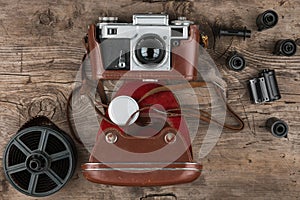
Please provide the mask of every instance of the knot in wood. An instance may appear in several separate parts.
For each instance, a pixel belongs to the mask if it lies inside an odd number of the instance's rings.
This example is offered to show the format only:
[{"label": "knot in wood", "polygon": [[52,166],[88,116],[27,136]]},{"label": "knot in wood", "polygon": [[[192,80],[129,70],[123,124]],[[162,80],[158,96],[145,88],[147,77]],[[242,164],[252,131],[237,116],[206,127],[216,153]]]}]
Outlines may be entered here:
[{"label": "knot in wood", "polygon": [[54,16],[53,12],[50,11],[52,10],[47,10],[47,11],[40,14],[39,17],[40,24],[47,25],[51,25],[55,20],[55,16]]}]

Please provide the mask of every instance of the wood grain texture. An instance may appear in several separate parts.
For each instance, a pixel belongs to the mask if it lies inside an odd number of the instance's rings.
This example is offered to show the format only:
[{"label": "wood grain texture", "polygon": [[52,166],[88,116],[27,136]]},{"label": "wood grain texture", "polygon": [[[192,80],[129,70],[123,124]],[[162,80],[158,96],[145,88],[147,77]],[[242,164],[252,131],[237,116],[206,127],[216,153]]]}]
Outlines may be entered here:
[{"label": "wood grain texture", "polygon": [[[78,145],[79,159],[77,170],[71,180],[62,190],[46,199],[139,199],[149,194],[173,193],[179,199],[297,199],[300,195],[300,90],[299,86],[300,76],[300,52],[291,58],[273,56],[272,51],[276,40],[287,38],[298,39],[300,30],[300,1],[270,0],[263,1],[253,0],[239,1],[235,0],[167,1],[154,1],[145,2],[137,0],[100,1],[56,0],[52,1],[40,0],[8,1],[0,0],[0,148],[2,153],[6,144],[19,128],[24,123],[31,117],[38,115],[46,115],[62,129],[69,133],[65,115],[66,100],[72,89],[84,52],[80,39],[85,35],[88,24],[96,22],[99,16],[112,15],[130,22],[133,13],[154,12],[167,12],[173,17],[184,15],[199,22],[208,22],[204,29],[209,33],[211,24],[219,24],[229,27],[246,27],[253,30],[251,39],[244,40],[236,38],[216,38],[215,45],[209,51],[228,85],[228,102],[246,122],[245,130],[239,133],[224,131],[217,145],[210,154],[200,161],[204,164],[204,171],[200,178],[192,183],[174,186],[142,188],[138,187],[118,187],[93,184],[85,180],[80,171],[80,165],[88,160],[88,152]],[[283,98],[279,101],[262,105],[250,104],[246,82],[264,68],[275,69],[281,92]],[[267,9],[275,9],[281,18],[275,28],[261,32],[256,32],[255,20],[257,15]],[[290,126],[290,131],[287,139],[274,138],[264,127],[265,121],[272,116],[284,119]],[[225,49],[238,51],[244,55],[248,63],[247,69],[239,73],[227,70],[223,63],[228,53]],[[23,195],[12,188],[4,177],[2,166],[3,155],[0,153],[0,199],[34,199]],[[195,142],[194,151],[198,150],[201,143],[201,135]],[[149,196],[148,199],[160,199]]]}]

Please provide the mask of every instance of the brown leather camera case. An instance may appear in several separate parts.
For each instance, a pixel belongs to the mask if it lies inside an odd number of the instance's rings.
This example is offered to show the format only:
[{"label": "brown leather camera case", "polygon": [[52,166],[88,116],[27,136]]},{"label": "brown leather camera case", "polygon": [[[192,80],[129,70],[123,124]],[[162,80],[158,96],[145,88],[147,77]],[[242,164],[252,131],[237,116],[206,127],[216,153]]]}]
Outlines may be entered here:
[{"label": "brown leather camera case", "polygon": [[[96,138],[96,142],[92,152],[88,163],[82,165],[83,175],[90,181],[103,184],[134,186],[157,186],[191,182],[201,175],[202,165],[193,160],[191,141],[187,125],[185,119],[180,115],[166,117],[166,122],[158,118],[151,118],[153,125],[144,126],[138,125],[139,121],[137,121],[133,124],[125,127],[120,127],[107,120],[102,120],[100,124],[100,129]],[[141,81],[135,81],[124,84],[116,93],[115,97],[125,95],[130,96],[139,102],[140,108],[145,107],[150,104],[155,105],[159,104],[167,110],[179,108],[179,104],[171,91],[158,92],[143,99],[144,94],[162,85],[155,83],[144,83]],[[113,143],[107,142],[108,134],[117,138]],[[140,116],[146,115],[150,110],[140,111]],[[134,90],[134,94],[129,94]]]}]

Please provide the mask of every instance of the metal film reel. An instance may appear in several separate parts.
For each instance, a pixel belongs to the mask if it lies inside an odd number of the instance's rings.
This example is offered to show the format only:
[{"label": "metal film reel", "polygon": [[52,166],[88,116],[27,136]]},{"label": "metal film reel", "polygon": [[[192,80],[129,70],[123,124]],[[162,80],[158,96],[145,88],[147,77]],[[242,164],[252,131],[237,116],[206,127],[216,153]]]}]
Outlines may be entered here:
[{"label": "metal film reel", "polygon": [[[14,188],[27,195],[38,197],[48,196],[60,190],[68,181],[72,176],[76,167],[77,157],[75,145],[69,136],[59,129],[49,120],[47,124],[45,122],[47,118],[43,117],[38,117],[26,124],[22,128],[10,141],[6,147],[3,158],[3,166],[6,177]],[[42,125],[28,126],[34,124],[40,124]]]}]

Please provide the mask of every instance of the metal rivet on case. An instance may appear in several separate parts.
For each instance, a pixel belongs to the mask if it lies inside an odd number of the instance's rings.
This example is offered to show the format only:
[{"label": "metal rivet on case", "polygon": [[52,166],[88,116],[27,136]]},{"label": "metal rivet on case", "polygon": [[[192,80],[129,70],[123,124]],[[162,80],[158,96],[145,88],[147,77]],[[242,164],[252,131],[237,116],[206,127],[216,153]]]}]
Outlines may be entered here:
[{"label": "metal rivet on case", "polygon": [[114,144],[117,140],[118,139],[117,135],[111,132],[108,132],[105,136],[106,142],[112,144]]},{"label": "metal rivet on case", "polygon": [[168,143],[172,144],[173,143],[176,141],[176,135],[173,133],[170,132],[166,134],[164,138],[165,142]]}]

